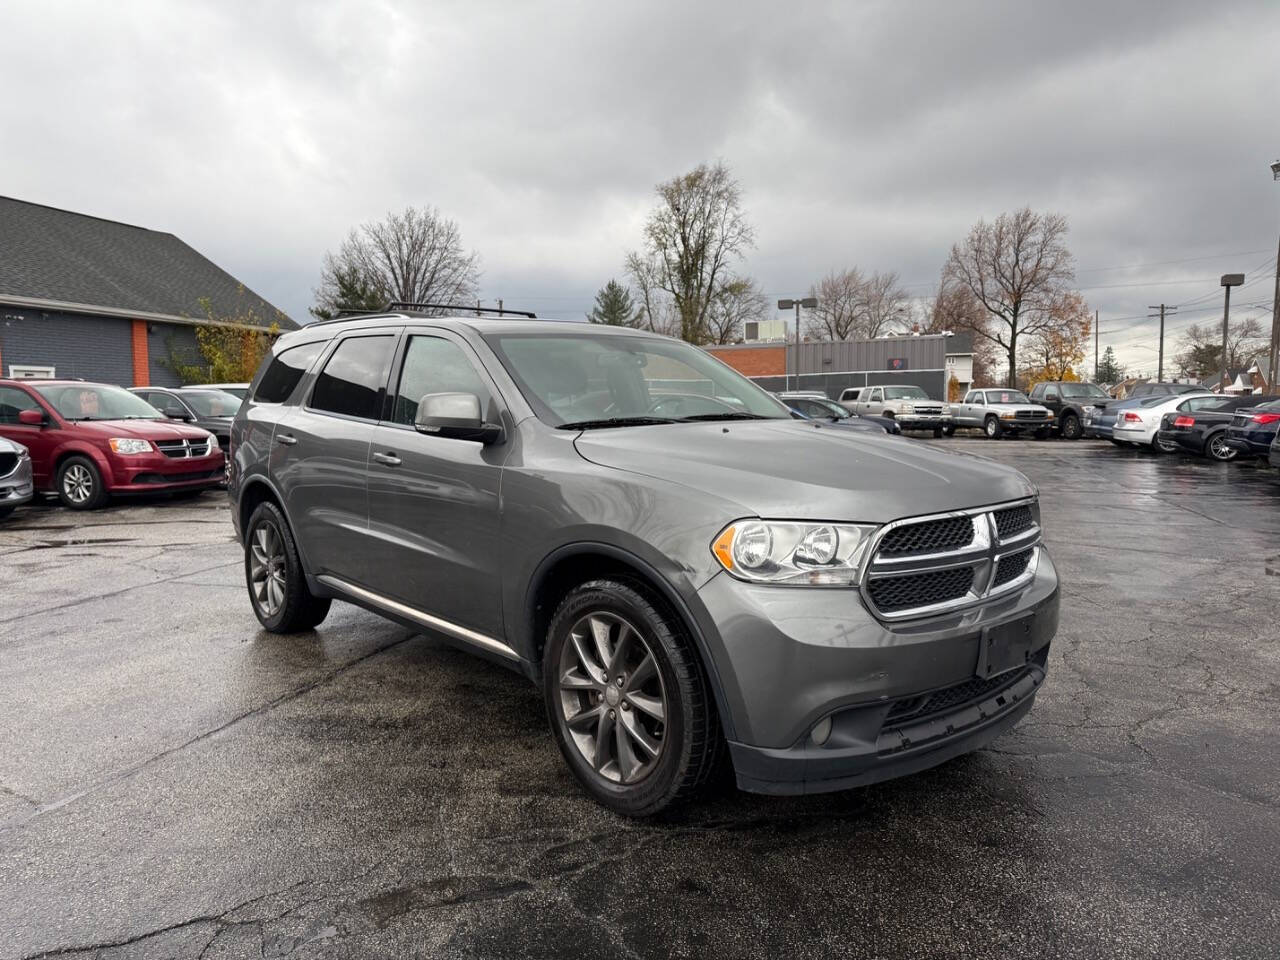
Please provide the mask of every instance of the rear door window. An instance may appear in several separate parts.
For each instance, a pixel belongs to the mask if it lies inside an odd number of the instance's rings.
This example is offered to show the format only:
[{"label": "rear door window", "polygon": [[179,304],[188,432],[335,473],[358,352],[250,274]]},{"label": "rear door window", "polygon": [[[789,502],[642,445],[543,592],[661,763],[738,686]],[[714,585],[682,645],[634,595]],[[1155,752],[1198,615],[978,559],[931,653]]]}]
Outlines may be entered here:
[{"label": "rear door window", "polygon": [[286,349],[272,359],[254,394],[255,403],[281,403],[288,399],[325,344],[321,341]]},{"label": "rear door window", "polygon": [[378,419],[395,339],[394,335],[351,336],[340,342],[318,377],[311,395],[310,409],[368,420]]}]

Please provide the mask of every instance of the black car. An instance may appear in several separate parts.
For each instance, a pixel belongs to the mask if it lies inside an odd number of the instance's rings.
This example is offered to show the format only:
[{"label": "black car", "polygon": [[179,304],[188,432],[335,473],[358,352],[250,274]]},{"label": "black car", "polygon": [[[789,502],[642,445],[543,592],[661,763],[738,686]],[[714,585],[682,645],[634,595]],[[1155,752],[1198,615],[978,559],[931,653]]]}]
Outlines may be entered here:
[{"label": "black car", "polygon": [[1085,382],[1059,381],[1036,383],[1029,395],[1030,401],[1049,408],[1054,413],[1057,432],[1065,439],[1075,440],[1083,436],[1083,425],[1085,421],[1085,407],[1093,407],[1095,411],[1103,410],[1112,399],[1102,388],[1095,384]]},{"label": "black car", "polygon": [[844,426],[878,428],[890,434],[901,435],[901,426],[892,418],[861,414],[853,414],[839,403],[822,397],[783,392],[777,395],[789,408],[808,419],[825,420]]},{"label": "black car", "polygon": [[241,403],[240,398],[216,389],[187,387],[181,388],[135,387],[130,391],[144,399],[168,418],[194,424],[214,434],[224,450],[228,449],[231,423]]},{"label": "black car", "polygon": [[1176,409],[1164,415],[1158,434],[1159,440],[1176,445],[1180,450],[1224,461],[1234,460],[1241,452],[1227,443],[1228,429],[1237,410],[1279,400],[1279,396],[1221,396],[1216,398],[1199,397],[1187,400]]},{"label": "black car", "polygon": [[1280,433],[1273,442],[1269,454],[1269,462],[1272,467],[1280,468]]},{"label": "black car", "polygon": [[1280,426],[1280,399],[1235,411],[1228,429],[1227,444],[1246,457],[1268,457]]},{"label": "black car", "polygon": [[1146,396],[1170,396],[1201,391],[1204,389],[1197,385],[1172,382],[1157,382],[1153,381],[1136,385],[1127,394],[1127,398],[1138,398]]}]

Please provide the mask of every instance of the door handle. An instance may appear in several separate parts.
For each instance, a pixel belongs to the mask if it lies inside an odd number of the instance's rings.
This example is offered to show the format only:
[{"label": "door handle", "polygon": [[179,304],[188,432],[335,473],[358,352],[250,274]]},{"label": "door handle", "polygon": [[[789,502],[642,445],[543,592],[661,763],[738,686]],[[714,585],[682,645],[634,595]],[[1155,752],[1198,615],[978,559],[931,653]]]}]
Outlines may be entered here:
[{"label": "door handle", "polygon": [[401,459],[393,453],[384,453],[376,452],[372,454],[372,458],[378,462],[390,466],[397,466],[401,464]]},{"label": "door handle", "polygon": [[297,443],[297,439],[293,435],[285,434],[279,434],[275,436],[276,442],[286,445],[293,445]]}]

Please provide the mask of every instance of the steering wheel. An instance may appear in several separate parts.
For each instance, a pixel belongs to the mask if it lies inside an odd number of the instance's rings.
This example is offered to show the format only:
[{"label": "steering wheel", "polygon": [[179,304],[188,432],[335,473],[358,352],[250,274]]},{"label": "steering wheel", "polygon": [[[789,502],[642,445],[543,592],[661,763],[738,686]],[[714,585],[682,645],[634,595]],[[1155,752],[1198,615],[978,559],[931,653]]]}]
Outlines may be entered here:
[{"label": "steering wheel", "polygon": [[[713,397],[695,394],[674,394],[658,397],[652,402],[647,410],[648,414],[674,417],[694,415],[701,413],[736,412],[737,407]],[[659,410],[667,405],[674,405],[675,409],[660,415]],[[712,409],[697,410],[697,405],[704,405]],[[684,409],[690,404],[694,406],[693,410]]]}]

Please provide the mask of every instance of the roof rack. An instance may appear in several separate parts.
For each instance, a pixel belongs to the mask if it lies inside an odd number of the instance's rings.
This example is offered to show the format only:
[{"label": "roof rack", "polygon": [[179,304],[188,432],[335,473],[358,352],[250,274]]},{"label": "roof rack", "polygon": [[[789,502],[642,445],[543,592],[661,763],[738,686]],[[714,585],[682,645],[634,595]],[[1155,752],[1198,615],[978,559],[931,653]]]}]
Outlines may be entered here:
[{"label": "roof rack", "polygon": [[536,313],[529,311],[506,309],[501,307],[493,308],[482,307],[478,305],[469,305],[400,301],[392,301],[384,308],[387,311],[455,310],[461,313],[490,314],[519,316],[531,319],[536,319]]}]

